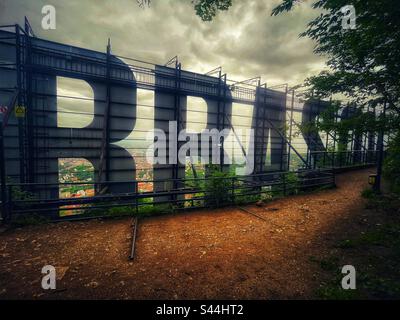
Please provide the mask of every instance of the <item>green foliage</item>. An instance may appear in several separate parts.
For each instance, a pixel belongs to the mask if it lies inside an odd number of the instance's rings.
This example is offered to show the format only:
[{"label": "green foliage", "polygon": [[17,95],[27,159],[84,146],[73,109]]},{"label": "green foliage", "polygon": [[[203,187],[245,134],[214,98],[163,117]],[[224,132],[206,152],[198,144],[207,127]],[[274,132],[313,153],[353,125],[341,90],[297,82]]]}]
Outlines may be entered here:
[{"label": "green foliage", "polygon": [[34,194],[28,191],[21,189],[21,187],[17,186],[12,186],[11,189],[11,199],[14,200],[33,200],[36,198]]},{"label": "green foliage", "polygon": [[[398,114],[400,110],[400,84],[399,80],[400,68],[399,60],[400,56],[400,18],[400,7],[397,0],[386,0],[374,1],[354,0],[349,3],[345,0],[314,0],[312,7],[320,12],[318,16],[309,22],[307,29],[300,36],[311,38],[316,43],[315,54],[326,56],[329,69],[322,71],[319,75],[308,78],[305,84],[309,87],[309,95],[317,98],[328,97],[334,94],[344,94],[351,101],[360,107],[369,106],[373,108],[387,101],[389,110],[394,110]],[[228,10],[232,5],[232,0],[200,0],[195,2],[195,12],[205,21],[211,21],[220,10]],[[340,8],[350,4],[356,9],[356,29],[343,29],[341,23],[344,16]],[[291,10],[300,2],[296,0],[283,0],[280,4],[272,10],[272,15],[278,15]]]},{"label": "green foliage", "polygon": [[121,206],[117,207],[113,207],[106,210],[106,215],[109,216],[119,216],[132,215],[136,213],[136,208],[132,206]]},{"label": "green foliage", "polygon": [[173,213],[174,212],[174,208],[172,204],[155,204],[153,205],[146,205],[139,207],[139,215],[144,216],[158,215],[165,214]]},{"label": "green foliage", "polygon": [[37,225],[44,224],[50,222],[50,220],[44,216],[34,213],[28,213],[30,214],[19,215],[15,217],[12,216],[11,225],[15,227],[22,227],[32,225]]},{"label": "green foliage", "polygon": [[350,239],[347,239],[340,241],[337,246],[339,248],[343,249],[347,249],[354,248],[356,245],[355,241]]},{"label": "green foliage", "polygon": [[294,172],[287,172],[289,173],[285,173],[285,181],[286,195],[295,195],[299,193],[301,188],[300,181],[298,175]]},{"label": "green foliage", "polygon": [[[307,29],[300,36],[311,38],[316,44],[314,53],[327,57],[327,65],[329,69],[307,79],[304,85],[309,88],[308,97],[325,98],[335,94],[345,95],[350,104],[354,105],[358,111],[342,121],[335,121],[334,115],[338,108],[338,104],[334,105],[323,113],[317,126],[325,132],[336,130],[340,139],[339,151],[345,149],[347,144],[349,131],[362,132],[376,132],[381,131],[398,133],[400,126],[400,83],[399,79],[400,69],[400,18],[400,7],[397,0],[366,1],[362,0],[355,0],[350,3],[344,0],[313,0],[313,7],[322,13],[309,23]],[[385,164],[386,177],[392,182],[393,191],[400,192],[399,171],[399,144],[398,140],[389,145],[389,156]],[[343,15],[340,9],[347,4],[355,5],[356,13],[356,29],[342,29],[341,22]],[[272,14],[276,15],[292,10],[298,1],[292,0],[283,0],[281,4],[273,10]],[[377,106],[382,106],[386,101],[387,115],[375,117],[374,110]],[[360,112],[365,107],[369,108],[370,112]],[[340,156],[339,161],[344,160]]]},{"label": "green foliage", "polygon": [[361,196],[366,199],[372,199],[376,197],[376,192],[370,187],[369,187],[365,189],[361,192]]},{"label": "green foliage", "polygon": [[[388,130],[398,130],[398,121],[400,110],[400,84],[399,80],[400,68],[398,62],[400,58],[400,22],[398,18],[400,14],[400,8],[397,0],[389,0],[373,1],[355,0],[350,3],[344,0],[314,0],[313,7],[322,13],[309,23],[307,30],[300,35],[311,38],[316,44],[314,53],[326,56],[329,70],[325,70],[318,75],[308,78],[305,84],[309,89],[309,96],[322,98],[337,94],[345,95],[358,109],[368,106],[372,109],[386,101],[388,109],[391,113],[392,120],[380,119],[376,122],[371,113],[359,113],[344,121],[335,124],[332,117],[324,118],[322,122],[331,130],[336,126],[343,132],[347,132],[353,128],[375,131],[380,127],[384,126]],[[354,5],[357,17],[355,29],[343,29],[341,23],[343,16],[340,9],[347,4]],[[273,15],[292,10],[297,0],[285,0],[273,10]]]},{"label": "green foliage", "polygon": [[343,290],[340,284],[342,279],[343,275],[337,272],[335,278],[326,283],[323,284],[316,292],[317,297],[324,300],[352,300],[361,298],[359,291],[355,290]]},{"label": "green foliage", "polygon": [[233,176],[231,173],[222,171],[219,170],[219,166],[210,166],[208,174],[207,179],[204,186],[206,198],[205,205],[213,207],[218,207],[230,202],[232,199],[231,193],[230,191],[232,187],[232,181]]},{"label": "green foliage", "polygon": [[218,11],[228,10],[232,4],[232,0],[199,0],[195,2],[194,8],[196,12],[197,15],[204,21],[212,21],[213,19],[216,15]]},{"label": "green foliage", "polygon": [[[331,275],[330,280],[324,283],[316,292],[318,297],[324,299],[359,299],[374,298],[397,299],[400,297],[400,284],[397,280],[400,275],[399,271],[400,261],[400,224],[397,222],[393,222],[382,225],[378,224],[374,225],[368,230],[353,238],[340,241],[335,248],[346,250],[351,250],[352,256],[363,257],[368,260],[364,263],[359,263],[357,270],[357,290],[343,290],[340,286],[341,280],[343,276],[340,272],[340,267],[344,264],[335,257],[330,257],[320,260],[313,257],[311,261],[317,262],[324,271]],[[385,248],[385,254],[381,254],[382,249],[378,250],[373,250],[377,248]]]},{"label": "green foliage", "polygon": [[[314,130],[318,129],[328,132],[334,130],[338,132],[340,141],[339,150],[345,148],[349,131],[368,132],[375,132],[385,127],[386,132],[392,130],[397,131],[400,126],[400,83],[399,79],[400,69],[399,61],[400,57],[400,7],[397,0],[385,0],[375,1],[355,0],[349,2],[345,0],[314,0],[312,5],[320,14],[308,23],[308,28],[300,35],[312,39],[316,45],[314,52],[327,58],[328,69],[323,71],[318,75],[312,76],[305,81],[305,86],[309,89],[306,97],[316,99],[330,97],[335,94],[344,95],[359,111],[363,108],[369,107],[371,111],[387,102],[388,114],[385,118],[380,117],[376,118],[373,113],[358,112],[341,121],[335,121],[334,115],[340,105],[339,101],[334,102],[332,108],[326,111],[320,121],[310,124],[310,128],[302,128],[306,130]],[[233,0],[199,0],[193,2],[196,13],[203,21],[211,21],[220,10],[228,10],[233,4]],[[344,15],[341,10],[345,5],[354,5],[356,12],[356,29],[342,29],[342,21]],[[278,15],[291,10],[302,1],[294,0],[283,0],[280,4],[272,10],[272,15]]]},{"label": "green foliage", "polygon": [[242,205],[252,203],[254,203],[260,200],[266,198],[259,194],[245,194],[251,192],[252,192],[251,188],[247,188],[245,189],[237,190],[234,195],[234,203],[237,205]]},{"label": "green foliage", "polygon": [[[200,17],[204,21],[212,21],[219,11],[227,11],[232,5],[232,0],[191,0],[191,3],[194,4],[194,8],[196,15]],[[141,8],[150,7],[152,0],[137,0],[138,6]]]},{"label": "green foliage", "polygon": [[326,271],[333,271],[338,269],[339,267],[339,259],[336,257],[333,256],[322,259],[319,259],[315,257],[310,257],[309,260],[318,264],[319,264],[320,268]]},{"label": "green foliage", "polygon": [[148,216],[164,214],[173,213],[174,209],[171,204],[146,204],[146,201],[139,201],[140,204],[137,210],[135,205],[119,206],[101,209],[87,209],[78,217],[99,217],[118,218],[130,216],[142,216],[140,217]]},{"label": "green foliage", "polygon": [[85,190],[84,191],[88,190],[93,189],[93,185],[81,184],[83,185],[72,185],[69,187],[63,187],[61,190],[61,192],[65,193],[66,192],[70,192],[71,194],[76,193],[81,190]]},{"label": "green foliage", "polygon": [[379,225],[372,229],[362,234],[358,237],[353,239],[349,239],[343,240],[338,243],[337,247],[346,249],[349,248],[355,248],[359,246],[380,246],[398,248],[400,244],[400,224],[386,224],[384,225]]},{"label": "green foliage", "polygon": [[361,196],[366,199],[372,199],[376,196],[376,192],[370,187],[369,187],[365,189],[361,192]]},{"label": "green foliage", "polygon": [[359,104],[366,102],[372,107],[387,100],[392,108],[396,109],[395,105],[399,98],[399,84],[397,76],[400,72],[400,67],[398,63],[400,46],[397,40],[400,33],[400,23],[398,18],[400,11],[397,0],[368,1],[358,0],[352,1],[357,13],[356,29],[343,30],[341,24],[342,14],[340,10],[347,2],[343,0],[314,1],[314,7],[324,9],[322,14],[309,23],[308,29],[302,35],[313,39],[317,44],[315,50],[317,54],[328,55],[328,61],[329,71],[322,72],[319,76],[311,77],[308,82],[314,88],[314,94],[325,96],[335,93],[344,93]]},{"label": "green foliage", "polygon": [[372,230],[361,235],[358,241],[361,245],[377,245],[389,247],[400,247],[400,225],[396,224],[388,224],[383,226],[379,226],[373,230]]},{"label": "green foliage", "polygon": [[387,154],[384,163],[383,169],[384,177],[390,182],[392,191],[400,195],[400,133],[397,133],[395,138],[389,142],[389,146]]}]

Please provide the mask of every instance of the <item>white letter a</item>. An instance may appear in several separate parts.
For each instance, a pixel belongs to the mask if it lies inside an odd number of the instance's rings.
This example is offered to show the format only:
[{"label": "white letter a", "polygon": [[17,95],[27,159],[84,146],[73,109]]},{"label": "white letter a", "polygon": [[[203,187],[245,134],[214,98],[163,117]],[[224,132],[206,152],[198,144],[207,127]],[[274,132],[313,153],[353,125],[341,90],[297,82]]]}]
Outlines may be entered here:
[{"label": "white letter a", "polygon": [[55,30],[56,28],[56,10],[54,6],[50,5],[44,5],[42,9],[42,14],[46,14],[45,15],[42,19],[41,25],[44,30],[48,30],[50,29]]},{"label": "white letter a", "polygon": [[42,274],[46,274],[45,275],[42,279],[41,285],[44,290],[53,289],[53,290],[56,289],[56,271],[54,267],[50,265],[47,265],[42,268]]},{"label": "white letter a", "polygon": [[341,284],[343,289],[345,290],[352,289],[352,290],[356,289],[356,271],[353,265],[344,265],[342,269],[342,274],[344,274],[348,273],[347,275],[343,277]]}]

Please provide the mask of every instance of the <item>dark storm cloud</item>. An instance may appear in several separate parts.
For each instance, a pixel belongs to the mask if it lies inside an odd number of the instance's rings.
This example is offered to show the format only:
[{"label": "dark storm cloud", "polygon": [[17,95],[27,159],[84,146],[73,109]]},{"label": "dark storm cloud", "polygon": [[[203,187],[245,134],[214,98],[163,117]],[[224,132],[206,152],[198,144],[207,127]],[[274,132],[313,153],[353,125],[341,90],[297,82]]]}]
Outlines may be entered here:
[{"label": "dark storm cloud", "polygon": [[[313,45],[310,40],[297,37],[304,30],[307,23],[316,13],[306,5],[301,5],[292,12],[276,17],[271,17],[271,10],[280,0],[262,0],[244,1],[234,0],[234,5],[229,11],[220,13],[212,23],[202,22],[194,13],[190,0],[153,0],[151,8],[141,10],[137,5],[136,0],[71,0],[67,1],[55,0],[0,0],[0,24],[22,22],[24,15],[28,16],[38,36],[48,39],[97,50],[104,51],[109,36],[112,40],[113,52],[121,55],[134,57],[162,64],[177,54],[186,70],[205,72],[217,66],[221,65],[230,78],[243,79],[259,75],[270,84],[288,82],[293,85],[303,81],[305,77],[318,72],[323,66],[323,60],[312,53]],[[57,11],[57,29],[50,31],[41,30],[41,8],[47,4],[53,4]]]}]

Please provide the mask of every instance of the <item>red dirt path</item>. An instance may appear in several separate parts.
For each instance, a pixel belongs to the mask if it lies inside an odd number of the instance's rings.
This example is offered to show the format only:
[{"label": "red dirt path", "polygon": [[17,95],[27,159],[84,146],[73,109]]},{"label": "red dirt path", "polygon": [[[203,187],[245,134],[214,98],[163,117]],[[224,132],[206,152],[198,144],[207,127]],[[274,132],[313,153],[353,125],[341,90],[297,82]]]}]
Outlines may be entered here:
[{"label": "red dirt path", "polygon": [[[139,226],[135,261],[128,261],[131,241],[131,219],[62,223],[28,227],[6,231],[0,235],[0,299],[209,299],[236,299],[311,298],[324,277],[318,265],[311,261],[311,257],[328,255],[332,250],[332,246],[347,233],[358,230],[366,214],[360,192],[367,185],[368,169],[337,175],[338,188],[305,195],[294,196],[274,201],[261,207],[250,205],[245,208],[264,217],[266,222],[237,208],[227,208],[209,211],[201,211],[142,219]],[[45,291],[41,289],[41,268],[49,264],[56,267],[58,278],[56,291]]]}]

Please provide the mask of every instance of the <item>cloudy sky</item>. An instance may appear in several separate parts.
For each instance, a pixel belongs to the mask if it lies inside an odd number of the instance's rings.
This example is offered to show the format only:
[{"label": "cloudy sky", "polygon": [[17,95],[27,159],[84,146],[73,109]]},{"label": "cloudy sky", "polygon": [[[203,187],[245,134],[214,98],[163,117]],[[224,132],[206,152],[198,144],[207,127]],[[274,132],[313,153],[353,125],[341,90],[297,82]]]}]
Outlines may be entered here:
[{"label": "cloudy sky", "polygon": [[[296,7],[292,12],[272,18],[271,11],[281,0],[233,0],[233,5],[228,12],[220,12],[213,22],[204,22],[195,14],[191,0],[152,0],[151,8],[141,9],[135,0],[0,0],[0,25],[19,23],[23,25],[25,14],[28,18],[37,37],[54,41],[104,52],[106,48],[108,38],[111,38],[113,53],[121,56],[130,57],[159,64],[164,64],[177,54],[184,69],[201,73],[209,71],[221,65],[230,80],[242,80],[259,76],[270,86],[287,83],[291,86],[302,83],[306,77],[318,73],[324,66],[324,59],[313,54],[313,44],[309,39],[299,38],[299,34],[305,30],[308,22],[317,14],[306,2]],[[149,107],[154,101],[154,93],[139,89],[138,96],[137,118],[140,118],[130,136],[118,144],[130,150],[136,150],[138,140],[143,140],[147,129],[153,127],[154,108]],[[90,124],[93,119],[93,103],[76,102],[59,97],[58,102],[58,127],[84,127]],[[58,78],[59,95],[82,96],[93,100],[93,95],[89,86],[82,81]],[[197,131],[206,126],[204,115],[205,102],[193,99],[188,102],[188,127],[192,126]],[[235,104],[232,124],[236,127],[250,127],[252,110],[248,105]],[[42,7],[50,4],[56,8],[56,30],[45,30],[41,29]],[[301,153],[304,146],[304,140],[300,136],[292,141]],[[79,110],[78,115],[70,114]],[[242,115],[245,111],[247,118]]]},{"label": "cloudy sky", "polygon": [[[270,85],[285,83],[295,85],[302,82],[307,76],[318,73],[323,67],[324,59],[313,54],[313,43],[309,40],[297,36],[305,29],[307,22],[317,13],[306,4],[299,5],[294,11],[277,17],[271,17],[271,10],[280,0],[233,0],[234,6],[227,12],[221,12],[213,22],[204,22],[195,15],[191,0],[152,0],[151,8],[141,9],[134,0],[0,0],[0,24],[18,23],[23,24],[24,15],[28,17],[37,36],[51,40],[101,51],[105,50],[107,39],[111,37],[113,52],[119,55],[141,59],[159,64],[163,64],[173,56],[178,55],[184,69],[203,73],[221,65],[229,79],[240,80],[259,76]],[[57,18],[57,30],[42,30],[41,25],[42,16],[41,9],[45,4],[51,4],[56,8]]]}]

